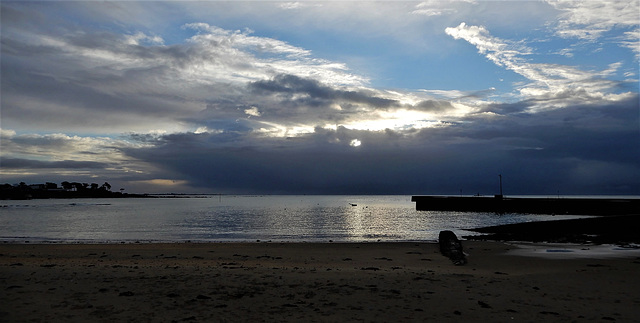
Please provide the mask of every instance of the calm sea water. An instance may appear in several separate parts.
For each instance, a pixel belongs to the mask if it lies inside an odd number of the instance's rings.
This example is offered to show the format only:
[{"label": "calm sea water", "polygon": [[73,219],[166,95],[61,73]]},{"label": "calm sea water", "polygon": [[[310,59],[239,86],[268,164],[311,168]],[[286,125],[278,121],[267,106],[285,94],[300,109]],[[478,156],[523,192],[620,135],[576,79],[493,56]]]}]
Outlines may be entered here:
[{"label": "calm sea water", "polygon": [[474,234],[464,229],[493,225],[521,222],[575,218],[571,216],[446,212],[416,211],[410,196],[223,196],[201,198],[61,199],[18,201],[0,201],[0,241],[22,242],[26,241],[35,242],[97,243],[112,242],[164,242],[187,241],[199,242],[262,241],[310,242],[323,241],[365,242],[370,241],[435,241],[440,230],[452,230],[459,235]]}]

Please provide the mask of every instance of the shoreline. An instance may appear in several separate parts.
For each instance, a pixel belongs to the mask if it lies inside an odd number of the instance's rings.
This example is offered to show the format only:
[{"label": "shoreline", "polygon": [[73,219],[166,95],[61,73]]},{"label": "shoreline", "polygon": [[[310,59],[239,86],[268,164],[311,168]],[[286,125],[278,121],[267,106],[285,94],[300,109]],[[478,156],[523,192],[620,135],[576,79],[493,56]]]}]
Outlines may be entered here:
[{"label": "shoreline", "polygon": [[222,322],[277,321],[357,321],[383,322],[392,320],[455,322],[462,320],[478,322],[507,321],[600,321],[604,320],[639,321],[640,315],[635,309],[640,305],[640,277],[636,274],[640,268],[640,255],[611,258],[557,258],[525,257],[511,253],[519,246],[503,242],[462,241],[469,263],[464,266],[454,266],[449,259],[441,255],[437,243],[403,242],[336,243],[227,243],[101,244],[0,244],[0,304],[0,315],[6,322],[37,321],[218,321]]}]

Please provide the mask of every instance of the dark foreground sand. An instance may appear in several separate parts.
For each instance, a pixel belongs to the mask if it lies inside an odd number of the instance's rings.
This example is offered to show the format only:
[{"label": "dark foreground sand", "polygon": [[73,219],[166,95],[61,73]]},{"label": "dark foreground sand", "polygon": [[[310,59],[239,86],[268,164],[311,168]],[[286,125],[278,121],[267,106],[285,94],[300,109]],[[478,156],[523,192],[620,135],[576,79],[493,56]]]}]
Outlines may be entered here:
[{"label": "dark foreground sand", "polygon": [[464,266],[455,266],[439,253],[437,244],[423,243],[313,243],[121,244],[72,245],[50,244],[0,244],[0,322],[277,322],[281,321],[322,322],[362,321],[367,322],[421,321],[442,322],[568,322],[597,321],[640,322],[640,258],[634,255],[622,258],[552,259],[519,256],[507,251],[516,247],[498,242],[464,241],[469,263]]}]

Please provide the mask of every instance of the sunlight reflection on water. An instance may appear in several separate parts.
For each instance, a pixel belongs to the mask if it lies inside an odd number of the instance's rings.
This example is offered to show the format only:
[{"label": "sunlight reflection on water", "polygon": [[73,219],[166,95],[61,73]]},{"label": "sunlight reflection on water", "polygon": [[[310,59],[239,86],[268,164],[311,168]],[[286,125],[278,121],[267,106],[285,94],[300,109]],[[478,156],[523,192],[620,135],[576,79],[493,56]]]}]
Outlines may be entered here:
[{"label": "sunlight reflection on water", "polygon": [[9,241],[111,242],[124,241],[322,241],[435,241],[440,230],[454,230],[458,235],[472,234],[464,229],[493,225],[540,220],[575,218],[575,216],[559,216],[508,214],[416,211],[410,196],[215,196],[208,198],[108,199],[3,201],[0,216],[0,240]]}]

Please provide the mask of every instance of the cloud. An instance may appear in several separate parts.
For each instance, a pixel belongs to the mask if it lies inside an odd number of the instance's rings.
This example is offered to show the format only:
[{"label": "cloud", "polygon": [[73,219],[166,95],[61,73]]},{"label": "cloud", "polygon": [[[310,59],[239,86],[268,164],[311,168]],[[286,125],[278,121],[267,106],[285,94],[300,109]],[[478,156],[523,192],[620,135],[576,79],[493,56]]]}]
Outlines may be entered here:
[{"label": "cloud", "polygon": [[71,169],[99,169],[108,167],[108,164],[88,161],[75,161],[71,160],[55,161],[44,161],[24,159],[14,158],[0,158],[0,164],[2,167],[18,169],[62,169],[66,168]]},{"label": "cloud", "polygon": [[418,129],[439,124],[438,115],[443,119],[450,113],[458,114],[460,105],[455,106],[444,100],[428,99],[428,96],[394,91],[383,91],[359,87],[349,87],[337,86],[312,79],[288,74],[281,74],[272,78],[248,83],[244,89],[238,89],[239,95],[209,102],[207,108],[192,116],[182,119],[187,123],[195,125],[199,132],[223,132],[227,134],[252,132],[256,135],[269,136],[292,137],[314,132],[315,127],[336,129],[340,125],[351,129],[372,130],[383,130],[387,128],[394,130]]},{"label": "cloud", "polygon": [[[420,194],[495,193],[497,174],[504,174],[506,194],[605,193],[640,193],[637,133],[639,101],[635,81],[618,81],[619,77],[633,78],[638,72],[628,67],[627,56],[616,56],[604,65],[581,61],[575,46],[575,67],[557,60],[542,61],[541,47],[558,40],[530,40],[532,21],[552,21],[558,13],[542,2],[502,3],[483,2],[455,4],[428,1],[420,4],[400,2],[365,3],[355,2],[246,3],[218,2],[163,3],[150,7],[138,2],[53,4],[45,6],[2,2],[2,181],[104,181],[139,192],[196,191],[223,193],[341,193]],[[637,44],[633,25],[604,23],[604,27],[622,31],[616,37],[598,36],[630,48]],[[472,44],[481,55],[447,51],[456,46],[455,38]],[[498,84],[467,82],[483,78],[489,73],[511,81]],[[580,27],[576,16],[562,15],[567,22],[552,26]],[[394,73],[378,72],[380,62],[393,62]],[[475,69],[486,57],[492,69]],[[397,87],[375,86],[387,82],[401,81]],[[405,84],[426,90],[402,89]],[[476,64],[465,68],[464,58]],[[444,73],[436,65],[448,66]],[[519,31],[523,38],[512,40]],[[495,27],[509,25],[509,31]]]},{"label": "cloud", "polygon": [[638,12],[640,12],[640,1],[636,0],[628,1],[582,1],[560,0],[547,0],[548,3],[558,10],[562,12],[555,27],[555,34],[564,38],[576,38],[591,42],[599,41],[608,33],[613,30],[627,30],[618,38],[617,42],[620,46],[628,48],[634,52],[637,61],[640,57],[640,23],[638,20]]},{"label": "cloud", "polygon": [[415,6],[415,10],[412,11],[411,14],[429,16],[427,17],[444,15],[456,13],[458,10],[454,7],[459,3],[465,3],[474,4],[477,2],[472,0],[453,1],[449,1],[445,2],[436,0],[431,0],[427,1],[423,1]]},{"label": "cloud", "polygon": [[251,83],[250,87],[258,91],[285,94],[291,97],[302,94],[310,98],[315,99],[334,101],[338,100],[350,103],[359,103],[376,108],[385,108],[398,104],[393,100],[378,97],[370,93],[366,93],[362,90],[358,91],[341,90],[335,89],[325,85],[321,85],[318,81],[303,78],[293,75],[279,75],[270,80],[262,80]]},{"label": "cloud", "polygon": [[638,13],[640,10],[640,1],[635,0],[629,1],[584,1],[562,0],[547,0],[547,2],[557,9],[563,12],[560,16],[557,26],[556,34],[562,37],[574,37],[589,40],[594,40],[603,36],[603,34],[615,28],[637,27],[639,23],[638,20]]},{"label": "cloud", "polygon": [[435,100],[426,100],[420,102],[416,104],[416,108],[417,108],[424,111],[433,112],[444,112],[455,109],[455,107],[449,101]]},{"label": "cloud", "polygon": [[505,40],[492,36],[484,26],[468,26],[464,22],[456,27],[445,28],[446,33],[456,39],[464,39],[477,48],[479,53],[484,55],[495,64],[505,68],[523,76],[532,82],[520,87],[520,94],[525,98],[537,100],[536,104],[531,108],[563,107],[578,102],[587,102],[616,101],[629,98],[635,94],[631,92],[623,93],[615,93],[621,83],[604,78],[616,72],[620,65],[616,63],[610,64],[608,69],[600,71],[584,71],[572,66],[546,63],[533,63],[524,58],[531,53],[531,49],[524,45]]},{"label": "cloud", "polygon": [[[522,102],[523,108],[508,107],[498,104],[488,109],[500,112],[497,116],[489,117],[484,113],[472,114],[443,128],[432,127],[409,131],[366,131],[340,127],[336,129],[316,128],[313,133],[302,134],[294,138],[262,137],[250,132],[236,133],[231,137],[223,133],[188,133],[161,136],[155,145],[122,150],[127,156],[152,164],[158,169],[189,181],[190,185],[217,192],[267,192],[295,194],[304,193],[392,193],[399,194],[458,193],[461,188],[469,194],[495,194],[495,176],[503,173],[508,194],[554,194],[558,191],[573,194],[638,192],[640,168],[637,159],[640,147],[637,142],[638,96],[628,100],[602,105],[580,105],[534,113],[526,111],[527,102]],[[586,172],[592,175],[577,179]],[[598,176],[593,170],[602,172]]]},{"label": "cloud", "polygon": [[71,136],[63,134],[17,134],[15,131],[3,129],[1,140],[4,152],[11,152],[17,156],[21,155],[44,156],[54,159],[62,160],[66,157],[75,157],[86,160],[92,156],[104,156],[112,154],[120,147],[127,143],[107,137],[93,137]]},{"label": "cloud", "polygon": [[130,45],[153,44],[163,45],[164,44],[164,40],[159,36],[152,36],[146,35],[142,32],[138,32],[125,38],[125,42]]},{"label": "cloud", "polygon": [[[186,31],[196,32],[184,43],[165,45],[161,36],[140,32],[121,34],[106,31],[74,30],[66,23],[59,27],[62,31],[54,34],[49,32],[47,17],[39,24],[15,18],[16,24],[3,24],[3,85],[12,91],[2,91],[3,123],[5,127],[36,131],[55,131],[59,129],[82,133],[107,131],[113,133],[129,131],[145,132],[160,128],[169,131],[190,131],[191,124],[175,122],[196,115],[212,102],[223,100],[234,101],[243,96],[246,83],[270,78],[283,73],[316,80],[321,79],[328,84],[356,86],[366,83],[366,79],[349,73],[345,65],[312,57],[309,51],[272,38],[252,36],[250,30],[240,31],[227,30],[204,23],[192,23],[184,25]],[[33,12],[28,7],[15,5],[6,9],[28,15]]]},{"label": "cloud", "polygon": [[137,148],[150,145],[141,141],[132,141],[103,137],[81,136],[72,136],[61,134],[18,134],[13,130],[2,129],[1,143],[2,153],[0,176],[4,182],[14,179],[18,181],[25,181],[29,178],[40,176],[36,181],[43,181],[41,173],[46,173],[49,178],[43,179],[50,181],[55,179],[64,180],[71,180],[82,177],[84,181],[89,181],[93,178],[98,177],[116,179],[128,176],[135,176],[143,174],[154,169],[152,165],[128,157],[122,152],[125,147]]},{"label": "cloud", "polygon": [[303,3],[299,2],[284,2],[286,3],[281,3],[280,6],[283,9],[289,10],[296,9],[300,8],[304,6]]},{"label": "cloud", "polygon": [[620,46],[628,48],[634,52],[636,60],[640,60],[640,28],[636,28],[635,30],[629,31],[624,32],[623,36],[619,40]]},{"label": "cloud", "polygon": [[252,116],[259,117],[261,116],[261,112],[259,111],[257,107],[253,106],[251,108],[247,109],[244,110],[245,114],[246,114],[250,117]]}]

